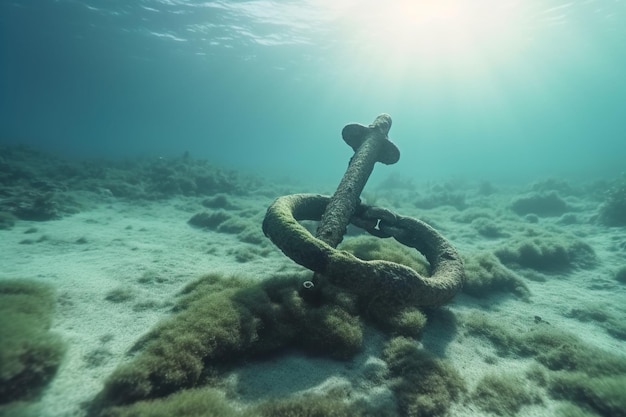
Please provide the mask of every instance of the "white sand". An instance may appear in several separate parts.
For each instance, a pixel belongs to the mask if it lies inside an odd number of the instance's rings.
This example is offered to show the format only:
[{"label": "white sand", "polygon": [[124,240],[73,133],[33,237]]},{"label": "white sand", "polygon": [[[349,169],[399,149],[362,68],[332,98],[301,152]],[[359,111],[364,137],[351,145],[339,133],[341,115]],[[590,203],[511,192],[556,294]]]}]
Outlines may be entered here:
[{"label": "white sand", "polygon": [[[98,393],[106,376],[125,360],[124,355],[137,339],[168,313],[177,292],[186,284],[209,271],[243,274],[254,279],[263,279],[278,271],[301,270],[268,242],[262,249],[270,252],[267,256],[254,256],[250,262],[238,262],[233,251],[259,249],[240,241],[233,235],[196,229],[185,223],[194,214],[203,210],[199,199],[179,198],[161,201],[125,203],[108,197],[85,195],[91,200],[91,208],[60,220],[44,222],[18,222],[12,230],[0,231],[0,279],[29,278],[52,284],[57,290],[59,303],[52,331],[59,333],[68,345],[66,356],[55,378],[39,400],[20,408],[20,414],[45,417],[76,417],[85,415],[82,406]],[[495,319],[508,323],[513,331],[529,329],[536,315],[555,327],[575,333],[592,344],[614,353],[626,352],[626,343],[613,338],[593,322],[584,323],[562,316],[575,306],[600,305],[622,321],[626,314],[626,287],[612,280],[612,272],[624,264],[624,249],[615,248],[616,242],[624,241],[624,229],[611,229],[585,223],[560,227],[580,236],[594,247],[600,261],[596,269],[575,271],[567,276],[549,276],[546,282],[526,281],[532,293],[530,302],[519,300],[509,293],[482,299],[459,295],[449,308],[456,314],[478,309]],[[381,336],[369,330],[366,334],[364,353],[347,362],[307,357],[296,352],[267,362],[254,362],[234,371],[228,380],[233,391],[243,400],[343,386],[378,403],[391,402],[389,390],[370,382],[370,373],[382,364],[377,357],[381,344]],[[488,341],[463,335],[462,328],[456,336],[435,322],[427,329],[423,339],[424,346],[449,359],[467,381],[470,391],[481,376],[488,372],[513,372],[522,375],[532,360],[500,357],[494,364],[486,364],[482,357],[496,354]],[[449,220],[456,210],[445,209],[424,212],[462,252],[492,248],[502,242],[477,238],[468,225]],[[257,211],[251,221],[259,223],[271,198],[259,197],[238,200],[239,204]],[[551,416],[556,403],[545,397],[544,404],[522,408],[518,416]],[[105,299],[110,290],[125,288],[133,294],[131,301],[115,303]],[[482,414],[469,405],[457,403],[451,415],[463,417]],[[418,217],[424,213],[408,203],[393,207],[397,212]],[[502,222],[523,227],[523,220],[503,217]],[[579,215],[590,216],[594,207],[584,206]],[[152,307],[137,311],[136,305],[152,301]],[[101,363],[89,366],[92,357],[102,358]],[[38,229],[35,233],[24,233],[31,227]],[[34,243],[20,244],[25,239],[33,239]],[[379,205],[393,206],[380,200]]]}]

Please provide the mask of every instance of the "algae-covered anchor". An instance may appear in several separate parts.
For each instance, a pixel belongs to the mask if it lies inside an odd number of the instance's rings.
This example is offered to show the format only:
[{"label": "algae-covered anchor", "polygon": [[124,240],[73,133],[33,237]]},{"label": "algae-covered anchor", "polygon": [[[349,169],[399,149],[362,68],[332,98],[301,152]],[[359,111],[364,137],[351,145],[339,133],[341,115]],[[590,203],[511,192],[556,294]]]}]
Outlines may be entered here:
[{"label": "algae-covered anchor", "polygon": [[358,124],[350,124],[344,127],[342,134],[344,140],[355,152],[349,163],[348,168],[326,208],[316,232],[316,237],[322,240],[331,246],[336,247],[342,241],[346,228],[355,212],[356,208],[360,201],[360,195],[373,170],[375,162],[381,162],[389,165],[397,162],[400,157],[399,149],[388,139],[388,133],[391,127],[391,116],[381,113],[369,127]]},{"label": "algae-covered anchor", "polygon": [[[370,305],[377,305],[384,309],[394,306],[438,306],[450,300],[462,286],[465,278],[461,257],[450,243],[433,228],[417,219],[398,215],[386,209],[360,204],[359,196],[376,162],[392,164],[399,160],[399,150],[387,137],[391,124],[390,115],[382,114],[368,127],[357,124],[346,125],[342,132],[343,139],[356,151],[333,197],[310,194],[295,194],[277,198],[268,209],[263,224],[263,231],[284,253],[297,263],[310,269],[316,273],[312,282],[305,283],[305,288],[313,289],[323,276],[328,282],[351,292]],[[341,241],[349,222],[380,238],[393,237],[402,244],[415,248],[425,256],[431,267],[431,277],[423,277],[411,268],[384,260],[364,261],[346,252],[335,249]],[[312,235],[297,221],[302,220],[320,220],[316,236]]]},{"label": "algae-covered anchor", "polygon": [[[390,165],[395,163],[399,160],[400,154],[398,149],[389,139],[387,135],[391,127],[391,117],[387,114],[381,114],[367,127],[360,124],[347,124],[342,131],[342,138],[355,152],[349,163],[348,168],[328,204],[322,216],[316,232],[317,238],[336,248],[341,241],[360,201],[360,195],[373,170],[375,163],[380,162]],[[320,276],[315,274],[312,281],[304,282],[304,289],[313,289],[320,280]]]}]

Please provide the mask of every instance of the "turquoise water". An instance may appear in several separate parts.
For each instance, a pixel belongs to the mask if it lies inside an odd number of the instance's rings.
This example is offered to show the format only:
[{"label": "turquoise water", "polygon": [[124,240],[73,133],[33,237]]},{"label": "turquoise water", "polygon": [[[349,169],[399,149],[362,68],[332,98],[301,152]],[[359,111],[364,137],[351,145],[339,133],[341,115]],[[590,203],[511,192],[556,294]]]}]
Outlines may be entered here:
[{"label": "turquoise water", "polygon": [[403,154],[396,167],[377,167],[377,176],[398,173],[418,179],[459,178],[525,181],[552,175],[572,179],[619,176],[626,152],[626,1],[406,1],[384,2],[344,0],[276,1],[220,1],[146,0],[140,1],[2,0],[0,10],[0,142],[26,143],[68,156],[122,157],[139,155],[178,156],[186,152],[230,167],[297,178],[335,180],[343,173],[351,152],[340,138],[341,127],[350,122],[370,123],[379,113],[388,112],[394,120],[390,135]]}]

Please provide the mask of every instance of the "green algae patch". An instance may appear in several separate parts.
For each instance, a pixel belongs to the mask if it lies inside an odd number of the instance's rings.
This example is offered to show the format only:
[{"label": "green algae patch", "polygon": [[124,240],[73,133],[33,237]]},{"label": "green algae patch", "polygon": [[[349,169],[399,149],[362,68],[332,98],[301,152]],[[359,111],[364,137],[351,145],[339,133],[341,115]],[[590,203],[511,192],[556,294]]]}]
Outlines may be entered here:
[{"label": "green algae patch", "polygon": [[[525,332],[518,333],[492,320],[487,319],[485,315],[473,312],[465,316],[462,322],[469,334],[484,338],[492,342],[500,356],[517,356],[533,358],[539,365],[535,365],[529,378],[545,386],[549,395],[556,399],[569,401],[581,408],[579,415],[589,414],[589,410],[603,416],[625,416],[626,402],[626,357],[609,353],[589,345],[575,335],[554,328],[546,324]],[[473,397],[480,403],[480,399]]]},{"label": "green algae patch", "polygon": [[626,416],[626,374],[594,377],[590,378],[587,374],[578,372],[558,372],[551,378],[549,388],[552,395],[556,398],[568,400],[580,406],[591,408],[602,416],[611,417],[622,417]]},{"label": "green algae patch", "polygon": [[[316,285],[313,292],[304,289],[302,283],[310,278],[310,274],[279,276],[261,281],[219,274],[209,274],[189,284],[179,294],[170,315],[138,340],[129,353],[130,360],[118,367],[108,378],[103,389],[91,405],[91,415],[104,416],[160,416],[161,408],[178,406],[184,399],[193,402],[197,393],[218,387],[225,371],[248,360],[259,359],[293,348],[312,354],[343,360],[350,359],[362,349],[364,323],[373,324],[394,338],[384,353],[391,370],[395,394],[403,407],[402,416],[445,415],[451,403],[457,400],[464,389],[461,379],[449,365],[420,349],[414,353],[417,343],[403,337],[419,337],[426,324],[426,315],[417,307],[394,303],[378,302],[382,291],[360,286],[353,292],[321,277],[322,285]],[[296,396],[243,407],[247,416],[380,416],[382,411],[385,415],[397,416],[397,409],[373,410],[372,405],[359,405],[329,396]],[[356,238],[347,247],[365,259],[392,261],[426,273],[430,267],[417,252],[399,244],[381,245],[381,240]],[[220,408],[223,401],[212,393],[211,405],[205,405],[209,411]],[[182,411],[172,408],[169,415],[195,416],[193,409]],[[407,365],[423,373],[418,379],[405,371]],[[224,416],[239,415],[244,410],[223,409]],[[133,413],[137,406],[152,410]],[[348,252],[337,251],[338,256],[352,256]],[[179,395],[186,391],[192,391],[187,397]],[[163,402],[162,407],[149,405]]]},{"label": "green algae patch", "polygon": [[65,345],[59,336],[49,331],[52,321],[55,305],[55,293],[51,287],[39,282],[27,280],[0,281],[0,404],[36,397],[54,377],[62,361],[65,351]]},{"label": "green algae patch", "polygon": [[612,188],[608,190],[604,203],[600,206],[599,215],[599,219],[602,224],[615,227],[626,226],[626,177],[623,176],[622,178],[616,181]]},{"label": "green algae patch", "polygon": [[[404,337],[395,337],[386,345],[384,359],[390,369],[384,378],[385,384],[391,385],[401,408],[399,415],[396,409],[381,410],[372,405],[329,393],[315,396],[294,395],[283,399],[273,399],[257,404],[235,406],[228,403],[218,389],[223,373],[234,366],[253,359],[262,359],[290,348],[298,348],[306,353],[344,360],[349,359],[362,349],[364,317],[356,296],[329,284],[323,287],[314,303],[300,295],[304,276],[295,275],[271,278],[261,282],[248,280],[240,277],[211,274],[190,283],[179,293],[170,317],[163,320],[137,341],[129,353],[130,360],[117,368],[106,381],[103,389],[92,404],[89,415],[107,417],[179,415],[184,416],[318,416],[380,416],[382,411],[387,416],[445,416],[452,402],[458,400],[465,388],[461,378],[451,366],[420,348],[415,340]],[[420,332],[427,320],[420,310],[406,309],[395,317],[395,334]]]},{"label": "green algae patch", "polygon": [[559,196],[557,192],[552,190],[553,191],[532,192],[528,194],[518,197],[512,201],[511,206],[512,211],[519,215],[535,214],[539,216],[559,216],[569,210],[567,203]]},{"label": "green algae patch", "polygon": [[488,252],[482,252],[464,257],[466,280],[462,290],[465,293],[478,298],[484,298],[496,292],[512,293],[525,300],[529,298],[530,292],[527,286],[519,275],[504,266],[496,256]]},{"label": "green algae patch", "polygon": [[558,235],[551,233],[529,229],[523,235],[512,238],[504,245],[496,250],[495,254],[503,264],[512,267],[527,268],[546,273],[566,272],[578,268],[589,268],[597,264],[597,257],[592,247],[584,241],[569,235]]},{"label": "green algae patch", "polygon": [[[359,405],[354,403],[349,403],[336,396],[330,394],[324,395],[310,395],[278,400],[271,400],[261,404],[249,413],[248,416],[269,417],[365,417],[369,416],[374,417],[374,415],[367,412],[365,407]],[[378,414],[381,417],[385,415]]]},{"label": "green algae patch", "polygon": [[615,272],[614,277],[614,279],[618,282],[624,284],[626,284],[626,265],[621,267]]},{"label": "green algae patch", "polygon": [[397,399],[401,416],[414,417],[443,416],[447,415],[450,406],[459,399],[465,391],[465,383],[456,370],[445,361],[435,357],[427,351],[420,348],[414,340],[403,337],[395,337],[388,342],[383,352],[383,359],[389,367],[391,386]]},{"label": "green algae patch", "polygon": [[527,387],[524,379],[509,375],[487,374],[479,381],[475,390],[471,396],[472,401],[480,408],[484,411],[490,412],[500,416],[513,416],[525,405],[540,403],[541,398],[538,392],[534,389]]},{"label": "green algae patch", "polygon": [[600,415],[594,412],[589,410],[586,408],[582,408],[574,404],[570,403],[564,403],[559,406],[556,410],[556,417],[599,417]]},{"label": "green algae patch", "polygon": [[217,389],[193,389],[180,391],[165,398],[145,401],[141,401],[137,402],[131,406],[123,407],[112,407],[101,414],[104,417],[171,417],[175,416],[186,417],[243,417],[243,414],[230,405],[223,395]]},{"label": "green algae patch", "polygon": [[429,265],[425,258],[415,250],[407,247],[391,239],[383,239],[366,236],[360,236],[344,240],[337,249],[348,251],[358,258],[366,261],[383,260],[404,265],[416,271],[422,275],[427,276],[430,274]]},{"label": "green algae patch", "polygon": [[[118,406],[112,407],[100,415],[104,417],[169,417],[173,416],[184,417],[374,417],[374,414],[368,413],[365,407],[356,402],[350,403],[331,393],[323,395],[304,395],[283,399],[273,399],[249,406],[233,406],[220,391],[212,388],[199,388],[181,391],[164,398],[140,401],[128,406]],[[376,414],[376,417],[390,417],[395,414],[386,414]]]},{"label": "green algae patch", "polygon": [[237,277],[224,277],[218,274],[210,274],[192,283],[182,290],[170,318],[164,320],[140,339],[129,353],[135,357],[130,362],[117,368],[108,379],[96,402],[96,407],[101,406],[127,404],[141,400],[163,397],[182,389],[198,387],[209,383],[224,368],[247,359],[261,356],[289,346],[297,346],[308,352],[343,359],[353,356],[360,349],[362,340],[362,325],[356,316],[338,301],[328,300],[319,306],[306,304],[298,293],[302,277],[280,277],[257,283]]}]

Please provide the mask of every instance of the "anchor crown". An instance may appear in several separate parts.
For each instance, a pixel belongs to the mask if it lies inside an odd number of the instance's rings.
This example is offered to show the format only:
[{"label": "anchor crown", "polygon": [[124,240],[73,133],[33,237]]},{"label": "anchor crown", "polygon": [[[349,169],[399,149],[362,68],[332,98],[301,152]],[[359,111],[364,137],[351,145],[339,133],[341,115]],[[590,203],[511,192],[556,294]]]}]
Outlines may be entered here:
[{"label": "anchor crown", "polygon": [[370,127],[355,123],[346,125],[342,131],[343,140],[356,152],[366,139],[371,135],[379,136],[384,142],[381,151],[377,156],[377,161],[387,165],[395,164],[400,159],[400,153],[397,147],[381,130],[374,126],[370,126]]}]

